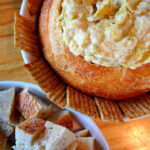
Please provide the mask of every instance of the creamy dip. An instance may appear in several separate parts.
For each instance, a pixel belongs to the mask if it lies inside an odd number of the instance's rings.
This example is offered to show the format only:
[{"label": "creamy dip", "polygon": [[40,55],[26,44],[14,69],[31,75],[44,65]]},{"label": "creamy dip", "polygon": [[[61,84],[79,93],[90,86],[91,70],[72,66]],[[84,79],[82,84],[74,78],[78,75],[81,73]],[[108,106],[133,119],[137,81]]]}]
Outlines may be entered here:
[{"label": "creamy dip", "polygon": [[59,20],[58,26],[62,29],[62,39],[61,43],[68,47],[73,54],[77,56],[79,55],[83,57],[87,61],[100,65],[112,67],[120,67],[120,66],[133,69],[137,67],[150,62],[150,0],[63,0],[62,5],[62,10],[60,15]]}]

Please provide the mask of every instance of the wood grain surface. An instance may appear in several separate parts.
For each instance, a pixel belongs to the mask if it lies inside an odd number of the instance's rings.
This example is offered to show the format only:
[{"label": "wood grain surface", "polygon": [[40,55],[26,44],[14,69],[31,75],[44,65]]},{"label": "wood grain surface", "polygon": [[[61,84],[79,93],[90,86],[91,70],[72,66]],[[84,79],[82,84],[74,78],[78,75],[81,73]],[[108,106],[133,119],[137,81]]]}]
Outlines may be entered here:
[{"label": "wood grain surface", "polygon": [[29,74],[24,68],[24,63],[19,49],[14,48],[14,43],[13,38],[14,40],[14,34],[13,30],[14,28],[13,23],[14,25],[14,13],[19,11],[21,4],[22,1],[20,0],[0,0],[0,80],[10,80],[23,81],[35,83],[32,78]]},{"label": "wood grain surface", "polygon": [[[24,63],[19,49],[14,48],[13,41],[13,35],[14,35],[13,31],[14,13],[19,11],[22,0],[0,0],[0,81],[9,80],[22,81],[34,83],[33,79],[25,69],[24,67]],[[114,123],[104,122],[96,120],[95,121],[102,131],[108,142],[112,150],[150,150],[150,117],[148,117],[143,119],[127,122],[123,124],[118,124]]]}]

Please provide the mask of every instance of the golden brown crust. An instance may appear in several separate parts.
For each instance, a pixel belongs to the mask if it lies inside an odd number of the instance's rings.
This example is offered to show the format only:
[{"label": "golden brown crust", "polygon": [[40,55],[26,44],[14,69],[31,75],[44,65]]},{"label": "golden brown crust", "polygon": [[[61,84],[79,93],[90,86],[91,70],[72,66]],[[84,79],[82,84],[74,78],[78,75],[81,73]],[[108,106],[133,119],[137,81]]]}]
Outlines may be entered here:
[{"label": "golden brown crust", "polygon": [[27,120],[21,124],[17,126],[19,127],[18,128],[22,129],[24,131],[29,134],[33,134],[38,130],[44,129],[45,127],[45,123],[47,122],[43,120],[38,118],[33,118],[28,120]]},{"label": "golden brown crust", "polygon": [[71,116],[69,112],[66,113],[56,122],[57,124],[67,128],[70,130],[74,129],[73,128],[73,121]]},{"label": "golden brown crust", "polygon": [[133,97],[140,94],[144,93],[150,90],[150,63],[142,66],[134,70],[122,68],[120,67],[116,68],[112,67],[105,67],[96,65],[89,62],[86,62],[83,58],[79,56],[77,57],[70,52],[68,48],[63,46],[60,44],[61,38],[61,30],[57,26],[57,22],[60,11],[59,13],[60,8],[61,0],[45,0],[42,8],[40,17],[39,22],[39,29],[40,41],[43,52],[46,59],[59,76],[68,84],[90,95],[99,96],[111,99],[123,99],[129,97]]},{"label": "golden brown crust", "polygon": [[40,111],[40,107],[38,103],[33,97],[32,95],[28,93],[28,89],[27,88],[25,89],[19,93],[17,94],[16,99],[16,107],[21,113],[24,117],[26,119],[28,119],[38,116],[38,114]]}]

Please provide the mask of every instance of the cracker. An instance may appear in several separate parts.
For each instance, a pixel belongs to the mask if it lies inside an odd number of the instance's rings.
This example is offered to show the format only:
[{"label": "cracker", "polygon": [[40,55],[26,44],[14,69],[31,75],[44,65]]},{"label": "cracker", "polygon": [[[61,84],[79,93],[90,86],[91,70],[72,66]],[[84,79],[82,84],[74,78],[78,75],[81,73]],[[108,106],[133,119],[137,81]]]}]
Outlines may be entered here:
[{"label": "cracker", "polygon": [[66,87],[63,83],[59,83],[61,84],[55,88],[55,89],[48,93],[48,98],[54,103],[62,108],[64,108],[66,105]]},{"label": "cracker", "polygon": [[40,10],[40,8],[42,4],[43,0],[27,0],[27,4],[29,11],[30,15],[36,15]]},{"label": "cracker", "polygon": [[131,119],[140,117],[141,116],[146,115],[150,113],[150,94],[149,96],[146,92],[146,94],[141,95],[137,97],[126,99],[118,102],[118,104],[121,109],[124,113],[125,115]]},{"label": "cracker", "polygon": [[27,19],[24,17],[16,13],[15,15],[14,32],[14,43],[16,48],[18,48],[22,49],[27,52],[31,54],[32,55],[36,56],[40,56],[39,47],[39,39],[36,33],[37,33],[36,31],[36,27],[35,22],[34,24],[31,20]]},{"label": "cracker", "polygon": [[117,104],[116,103],[116,102],[108,100],[105,100],[101,98],[95,98],[96,103],[100,112],[102,120],[114,121],[119,123],[123,123],[124,122],[124,118],[123,115],[120,110]]},{"label": "cracker", "polygon": [[95,103],[94,99],[91,98],[91,97],[81,93],[81,92],[78,91],[74,89],[69,86],[67,88],[67,105],[75,110],[87,115],[93,118],[100,118],[100,116],[96,106]]},{"label": "cracker", "polygon": [[29,64],[25,65],[26,68],[31,74],[37,82],[38,84],[43,90],[45,92],[48,94],[48,99],[49,97],[51,101],[60,107],[63,108],[66,106],[66,86],[58,79],[56,75],[52,70],[42,58],[40,58]]}]

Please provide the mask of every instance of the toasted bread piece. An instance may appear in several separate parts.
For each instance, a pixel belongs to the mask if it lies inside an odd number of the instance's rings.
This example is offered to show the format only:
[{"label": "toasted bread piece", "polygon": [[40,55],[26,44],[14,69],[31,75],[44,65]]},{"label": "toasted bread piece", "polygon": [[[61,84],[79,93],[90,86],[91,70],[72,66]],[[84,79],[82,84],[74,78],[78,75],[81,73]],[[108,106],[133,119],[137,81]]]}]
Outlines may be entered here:
[{"label": "toasted bread piece", "polygon": [[27,120],[16,127],[15,135],[16,141],[16,143],[15,150],[29,150],[33,143],[35,138],[45,129],[45,121],[41,119],[37,118],[34,118]]},{"label": "toasted bread piece", "polygon": [[91,117],[94,118],[95,118],[99,119],[100,117],[99,113],[96,106],[94,99],[89,96],[86,95],[80,92],[75,89],[74,89],[69,86],[67,88],[67,105],[72,108]]},{"label": "toasted bread piece", "polygon": [[63,108],[66,106],[66,88],[65,84],[64,84],[60,81],[56,75],[48,65],[43,59],[44,58],[39,58],[41,59],[38,59],[29,64],[26,64],[25,66],[26,68],[31,74],[34,78],[35,80],[38,84],[43,90],[44,92],[48,94],[48,98],[54,103],[60,107]]},{"label": "toasted bread piece", "polygon": [[0,150],[6,150],[7,142],[8,138],[13,132],[14,131],[14,127],[12,127],[12,126],[7,124],[6,122],[0,121]]},{"label": "toasted bread piece", "polygon": [[83,128],[81,124],[80,124],[78,120],[74,119],[73,120],[73,127],[72,131],[75,132],[82,130],[83,130]]},{"label": "toasted bread piece", "polygon": [[84,130],[79,131],[74,134],[78,137],[87,137],[89,134],[89,130],[88,129],[84,129]]},{"label": "toasted bread piece", "polygon": [[40,106],[39,104],[33,97],[29,92],[28,94],[28,90],[27,88],[25,89],[19,93],[17,94],[16,99],[16,107],[21,113],[24,117],[26,119],[30,119],[30,118],[38,116],[38,115],[40,111]]},{"label": "toasted bread piece", "polygon": [[71,130],[73,129],[73,121],[71,116],[69,112],[70,111],[64,110],[59,110],[59,111],[51,115],[48,119],[50,121],[54,123],[58,124]]},{"label": "toasted bread piece", "polygon": [[40,111],[38,116],[41,118],[44,118],[45,119],[52,115],[54,113],[60,110],[58,107],[52,104],[50,104],[46,102],[42,99],[39,98],[39,97],[32,95],[37,102],[39,103],[40,107]]},{"label": "toasted bread piece", "polygon": [[27,4],[29,11],[30,15],[36,15],[40,10],[40,8],[42,4],[43,0],[27,0]]},{"label": "toasted bread piece", "polygon": [[0,122],[0,133],[2,133],[7,137],[9,137],[14,131],[14,127],[5,122],[1,121]]},{"label": "toasted bread piece", "polygon": [[39,47],[38,37],[37,34],[35,24],[34,22],[16,13],[15,15],[15,19],[14,28],[15,26],[14,33],[14,43],[16,48],[22,49],[27,52],[31,54],[31,55],[38,56],[36,57],[40,56]]},{"label": "toasted bread piece", "polygon": [[13,146],[12,148],[12,144],[11,146],[7,141],[7,144],[5,150],[12,150]]},{"label": "toasted bread piece", "polygon": [[[15,126],[19,124],[25,120],[25,119],[19,111],[15,108],[11,116],[12,122],[11,124]],[[16,106],[16,103],[15,104]]]},{"label": "toasted bread piece", "polygon": [[64,111],[64,112],[61,117],[60,117],[56,123],[71,130],[73,129],[73,121],[71,116],[69,112],[68,111]]},{"label": "toasted bread piece", "polygon": [[141,95],[137,97],[125,99],[124,101],[119,101],[118,104],[120,108],[121,108],[125,115],[131,119],[136,118],[141,116],[146,115],[150,113],[150,94],[149,96],[146,92],[146,94]]},{"label": "toasted bread piece", "polygon": [[74,142],[65,149],[63,150],[76,150],[78,146],[78,142],[76,141]]},{"label": "toasted bread piece", "polygon": [[68,129],[50,122],[49,121],[45,122],[46,121],[37,118],[33,118],[33,119],[28,120],[16,127],[16,143],[15,150],[27,150],[32,149],[30,150],[39,149],[51,149],[56,150],[60,148],[64,149],[73,143],[76,139],[75,135],[69,130]]},{"label": "toasted bread piece", "polygon": [[11,117],[14,110],[15,100],[15,88],[10,88],[10,89],[2,91],[0,91],[0,120],[5,122],[12,123],[13,121]]},{"label": "toasted bread piece", "polygon": [[45,118],[46,117],[52,113],[54,108],[51,107],[55,107],[46,103],[39,98],[29,93],[27,88],[24,89],[24,90],[17,94],[16,99],[16,107],[26,119],[29,119],[35,117]]},{"label": "toasted bread piece", "polygon": [[124,122],[124,118],[123,115],[120,110],[117,104],[116,103],[116,102],[100,98],[95,98],[96,103],[98,107],[99,111],[101,115],[102,120],[114,121],[119,123],[123,123]]},{"label": "toasted bread piece", "polygon": [[80,137],[77,139],[78,145],[78,146],[76,150],[95,150],[95,139],[92,137]]},{"label": "toasted bread piece", "polygon": [[45,125],[46,131],[45,129],[44,140],[46,142],[44,142],[46,145],[46,149],[51,149],[55,150],[60,149],[61,146],[61,149],[65,149],[66,148],[73,143],[76,139],[76,138],[73,132],[72,132],[66,128],[63,127],[59,125],[57,125],[51,122],[47,121]]}]

